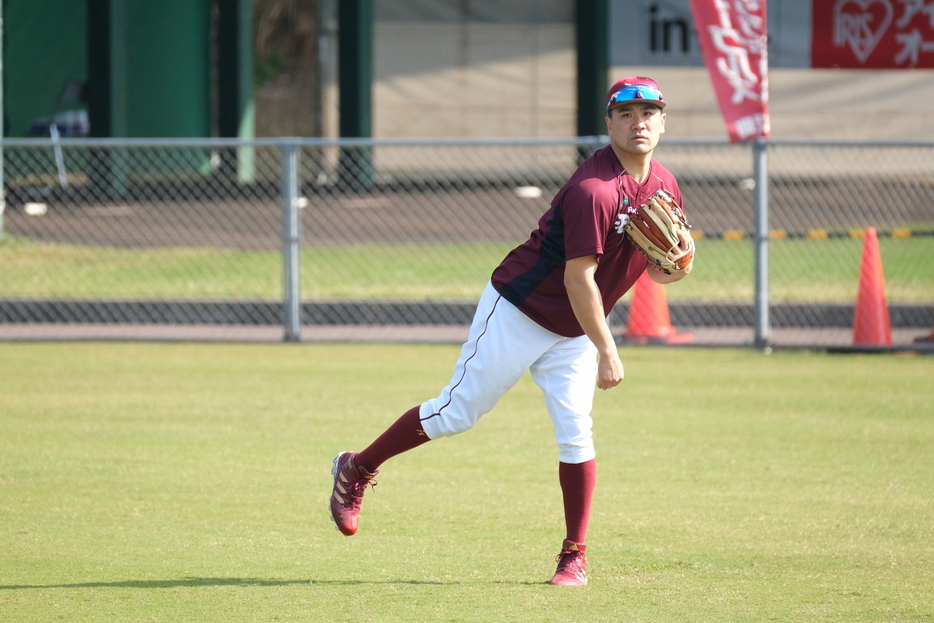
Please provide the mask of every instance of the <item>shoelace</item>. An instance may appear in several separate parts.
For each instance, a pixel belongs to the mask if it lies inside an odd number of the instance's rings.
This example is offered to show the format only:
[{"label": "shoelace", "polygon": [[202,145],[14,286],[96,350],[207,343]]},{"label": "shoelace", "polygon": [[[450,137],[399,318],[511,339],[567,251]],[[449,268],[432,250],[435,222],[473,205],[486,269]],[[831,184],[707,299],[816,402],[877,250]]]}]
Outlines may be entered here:
[{"label": "shoelace", "polygon": [[357,508],[361,505],[363,495],[367,486],[371,484],[374,488],[379,483],[373,478],[360,477],[352,486],[349,492],[350,502],[350,506]]},{"label": "shoelace", "polygon": [[556,556],[556,562],[558,563],[558,567],[557,571],[560,572],[566,571],[573,567],[578,567],[578,562],[584,559],[584,552],[567,550],[569,551],[563,551]]}]

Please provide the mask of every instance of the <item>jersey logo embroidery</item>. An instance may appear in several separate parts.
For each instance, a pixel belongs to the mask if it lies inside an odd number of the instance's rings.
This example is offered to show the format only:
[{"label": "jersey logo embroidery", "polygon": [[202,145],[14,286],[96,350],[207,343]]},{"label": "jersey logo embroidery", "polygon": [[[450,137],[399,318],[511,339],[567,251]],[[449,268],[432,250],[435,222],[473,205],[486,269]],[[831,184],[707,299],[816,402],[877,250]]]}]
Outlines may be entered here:
[{"label": "jersey logo embroidery", "polygon": [[629,204],[629,197],[624,197],[620,204],[620,212],[617,216],[615,224],[615,230],[617,233],[622,234],[631,217],[630,216],[628,208]]}]

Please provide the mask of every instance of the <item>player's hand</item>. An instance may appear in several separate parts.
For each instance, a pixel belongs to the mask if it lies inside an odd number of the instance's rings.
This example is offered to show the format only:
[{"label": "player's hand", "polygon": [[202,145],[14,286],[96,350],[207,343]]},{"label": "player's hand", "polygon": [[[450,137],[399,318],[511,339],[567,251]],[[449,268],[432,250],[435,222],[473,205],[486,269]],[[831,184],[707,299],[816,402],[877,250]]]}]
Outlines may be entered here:
[{"label": "player's hand", "polygon": [[669,270],[657,264],[650,263],[649,269],[647,272],[652,281],[660,284],[665,285],[675,282],[681,279],[691,272],[693,267],[693,258],[695,246],[694,241],[688,230],[683,229],[678,232],[678,244],[673,247],[668,255],[668,259],[673,263],[678,262],[680,258],[690,254],[690,261],[682,270]]},{"label": "player's hand", "polygon": [[619,356],[615,350],[599,358],[598,367],[598,372],[597,387],[602,390],[610,389],[617,386],[624,379],[624,372],[623,365]]},{"label": "player's hand", "polygon": [[680,258],[690,254],[691,259],[689,264],[683,269],[683,273],[687,274],[691,272],[693,265],[693,257],[695,248],[694,241],[689,230],[683,228],[678,231],[678,243],[669,253],[668,258],[673,262],[677,262]]}]

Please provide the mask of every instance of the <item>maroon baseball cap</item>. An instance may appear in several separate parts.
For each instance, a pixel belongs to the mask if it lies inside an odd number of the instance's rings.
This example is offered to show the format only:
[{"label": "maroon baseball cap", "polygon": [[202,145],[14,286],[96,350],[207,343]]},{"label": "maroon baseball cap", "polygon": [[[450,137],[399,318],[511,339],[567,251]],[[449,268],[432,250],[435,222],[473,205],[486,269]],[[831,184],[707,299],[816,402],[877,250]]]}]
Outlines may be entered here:
[{"label": "maroon baseball cap", "polygon": [[642,101],[655,104],[661,108],[666,106],[663,96],[656,82],[649,77],[631,76],[617,81],[610,89],[607,95],[607,112],[617,106],[633,101]]}]

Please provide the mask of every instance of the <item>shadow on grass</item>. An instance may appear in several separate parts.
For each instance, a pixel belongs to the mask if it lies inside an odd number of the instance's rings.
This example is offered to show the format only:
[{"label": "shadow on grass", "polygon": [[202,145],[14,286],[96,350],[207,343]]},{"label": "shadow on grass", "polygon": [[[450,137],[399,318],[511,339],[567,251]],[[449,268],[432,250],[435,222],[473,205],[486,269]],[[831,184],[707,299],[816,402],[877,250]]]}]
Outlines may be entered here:
[{"label": "shadow on grass", "polygon": [[[466,584],[458,581],[444,582],[440,581],[398,580],[368,581],[358,580],[291,580],[248,578],[214,578],[190,577],[173,580],[132,580],[112,582],[93,582],[62,584],[24,585],[0,585],[0,590],[47,589],[64,588],[128,588],[151,589],[186,588],[228,586],[238,586],[247,587],[252,586],[269,587],[306,584],[311,585],[349,586],[356,585],[381,584],[440,585],[438,586]],[[537,583],[516,581],[507,584],[537,584]]]},{"label": "shadow on grass", "polygon": [[62,584],[30,585],[0,585],[0,590],[64,588],[129,588],[158,589],[188,587],[215,586],[280,586],[298,584],[308,584],[310,580],[286,580],[251,578],[217,578],[190,577],[174,580],[131,580],[112,582],[93,582]]}]

